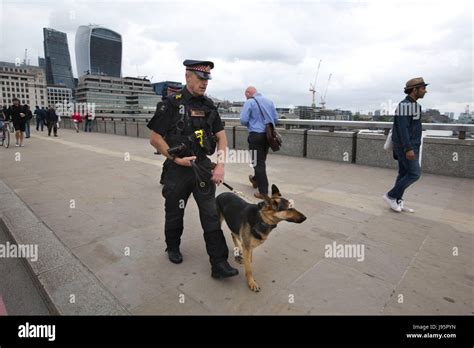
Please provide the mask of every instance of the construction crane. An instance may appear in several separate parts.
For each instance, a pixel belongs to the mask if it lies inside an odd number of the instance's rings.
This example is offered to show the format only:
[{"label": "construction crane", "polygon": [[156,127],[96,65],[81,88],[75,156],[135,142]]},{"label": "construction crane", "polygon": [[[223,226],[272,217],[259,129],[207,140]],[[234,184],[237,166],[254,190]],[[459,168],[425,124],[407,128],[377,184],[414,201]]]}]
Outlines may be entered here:
[{"label": "construction crane", "polygon": [[327,94],[328,88],[332,75],[332,73],[330,73],[329,76],[325,91],[323,96],[321,96],[321,100],[320,105],[321,103],[321,109],[325,109],[326,100],[326,96]]},{"label": "construction crane", "polygon": [[312,108],[315,109],[316,109],[316,104],[315,100],[316,88],[315,90],[316,86],[317,78],[319,73],[320,67],[322,60],[320,60],[318,66],[315,78],[313,84],[310,83],[310,87],[309,91],[312,92]]}]

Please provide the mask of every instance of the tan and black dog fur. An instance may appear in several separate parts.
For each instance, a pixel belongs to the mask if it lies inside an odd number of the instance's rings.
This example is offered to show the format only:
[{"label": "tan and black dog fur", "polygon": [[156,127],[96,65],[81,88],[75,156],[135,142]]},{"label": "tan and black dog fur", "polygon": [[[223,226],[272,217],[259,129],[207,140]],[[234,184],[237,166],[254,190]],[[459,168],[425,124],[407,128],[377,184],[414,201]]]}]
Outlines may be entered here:
[{"label": "tan and black dog fur", "polygon": [[292,203],[288,200],[282,197],[277,187],[272,184],[272,196],[264,195],[264,201],[257,204],[250,204],[232,192],[228,192],[218,195],[216,199],[217,205],[217,210],[220,217],[220,222],[225,221],[231,231],[232,237],[235,245],[239,251],[239,255],[235,257],[236,261],[244,264],[247,281],[249,288],[257,293],[261,289],[253,277],[251,266],[253,249],[260,245],[267,239],[270,232],[276,227],[279,222],[284,220],[289,222],[300,223],[307,219],[303,214],[292,207]]}]

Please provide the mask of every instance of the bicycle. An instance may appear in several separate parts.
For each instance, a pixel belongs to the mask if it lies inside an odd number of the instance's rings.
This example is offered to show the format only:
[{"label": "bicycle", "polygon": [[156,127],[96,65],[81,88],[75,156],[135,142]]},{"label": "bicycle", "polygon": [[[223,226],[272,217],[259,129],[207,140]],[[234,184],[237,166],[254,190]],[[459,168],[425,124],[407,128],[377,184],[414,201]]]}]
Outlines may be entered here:
[{"label": "bicycle", "polygon": [[5,121],[3,121],[3,125],[1,131],[1,144],[0,146],[2,146],[6,148],[8,148],[10,144],[10,133],[9,122]]}]

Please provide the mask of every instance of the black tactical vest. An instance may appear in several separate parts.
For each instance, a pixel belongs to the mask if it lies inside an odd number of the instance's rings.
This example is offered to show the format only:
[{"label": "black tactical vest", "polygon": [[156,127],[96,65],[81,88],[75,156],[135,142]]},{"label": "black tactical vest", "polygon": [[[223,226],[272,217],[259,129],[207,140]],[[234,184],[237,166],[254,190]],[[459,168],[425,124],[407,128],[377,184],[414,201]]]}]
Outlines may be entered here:
[{"label": "black tactical vest", "polygon": [[[171,126],[166,135],[166,141],[170,147],[176,146],[184,143],[188,149],[179,157],[191,156],[194,155],[201,158],[214,153],[216,144],[215,140],[215,136],[212,131],[212,126],[217,115],[217,110],[212,101],[206,97],[192,98],[185,100],[181,94],[174,94],[166,98],[168,108],[167,112],[171,113]],[[199,138],[196,138],[196,134],[202,134],[206,139],[208,145],[204,148],[201,146],[202,142]]]}]

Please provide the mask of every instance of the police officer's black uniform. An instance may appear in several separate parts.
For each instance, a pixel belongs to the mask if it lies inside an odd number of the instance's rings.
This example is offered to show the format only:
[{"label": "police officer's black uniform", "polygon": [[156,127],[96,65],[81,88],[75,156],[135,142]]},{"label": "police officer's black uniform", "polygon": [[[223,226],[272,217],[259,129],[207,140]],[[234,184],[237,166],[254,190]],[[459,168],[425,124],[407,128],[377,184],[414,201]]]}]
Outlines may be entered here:
[{"label": "police officer's black uniform", "polygon": [[183,260],[179,251],[180,239],[183,232],[183,226],[184,206],[192,192],[197,203],[206,246],[212,267],[212,277],[221,278],[237,275],[238,271],[230,266],[227,261],[228,255],[228,248],[220,224],[216,208],[215,195],[216,186],[211,180],[211,161],[207,156],[215,151],[215,144],[206,150],[201,147],[198,140],[194,137],[197,131],[202,131],[210,140],[215,133],[224,130],[220,117],[212,100],[204,96],[193,96],[185,86],[181,92],[167,97],[161,105],[155,116],[160,122],[150,122],[151,129],[165,138],[170,148],[184,143],[186,148],[180,153],[179,157],[197,156],[195,162],[199,169],[181,166],[167,158],[167,170],[165,175],[162,193],[165,198],[165,234],[168,256],[172,262],[179,263]]}]

